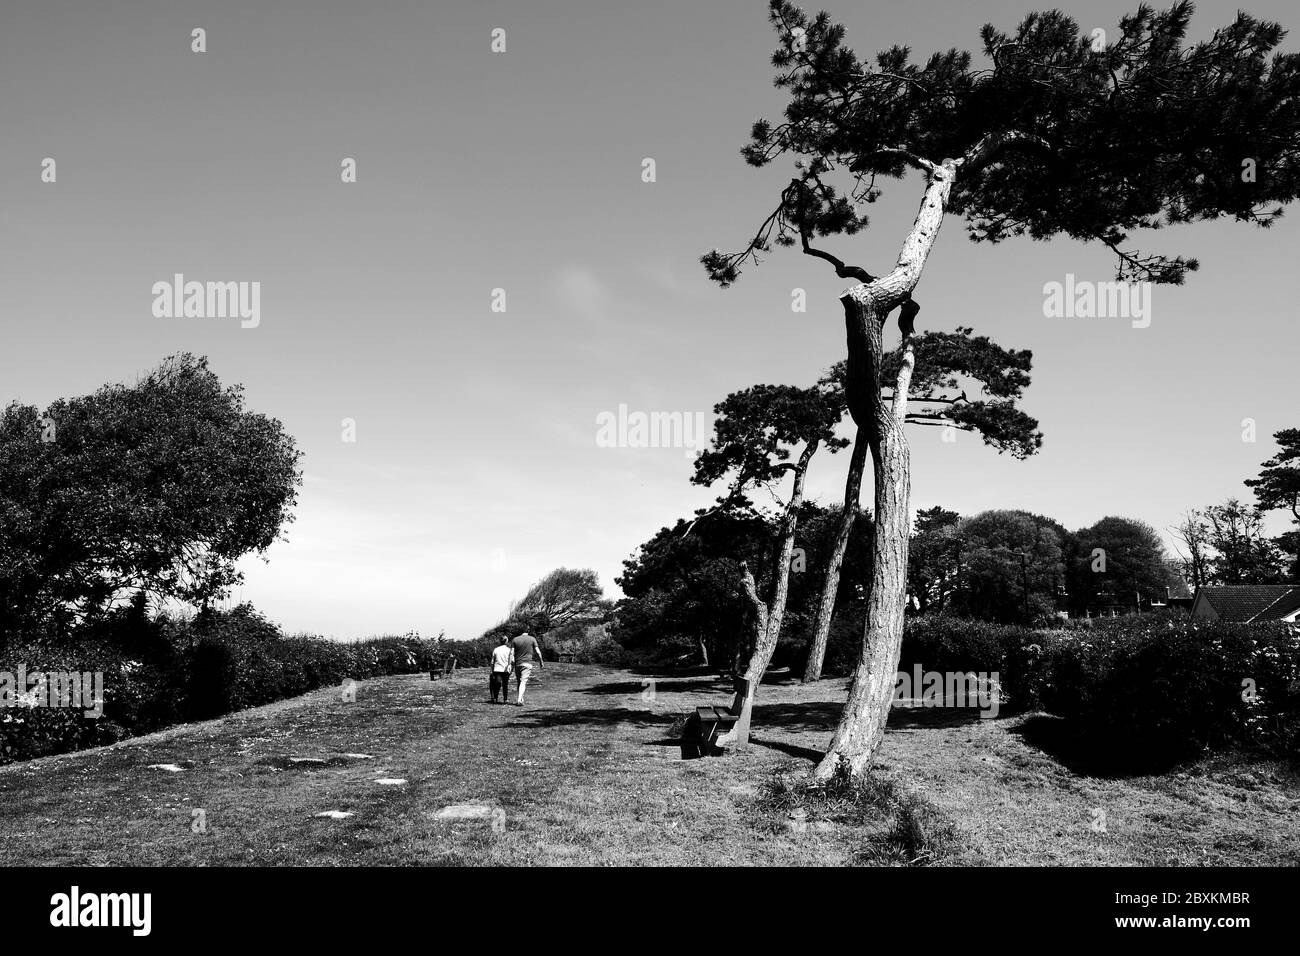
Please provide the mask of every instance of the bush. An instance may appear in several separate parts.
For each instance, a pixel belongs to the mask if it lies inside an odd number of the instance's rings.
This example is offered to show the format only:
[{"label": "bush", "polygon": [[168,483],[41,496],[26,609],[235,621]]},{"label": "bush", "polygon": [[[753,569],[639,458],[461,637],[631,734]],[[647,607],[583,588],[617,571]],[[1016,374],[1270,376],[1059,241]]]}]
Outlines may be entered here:
[{"label": "bush", "polygon": [[[655,643],[636,646],[619,645],[623,665],[646,670],[671,670],[682,667],[692,668],[701,666],[702,660],[699,642],[683,635],[672,634],[664,636]],[[729,672],[733,662],[732,657],[711,655],[709,664],[712,669],[721,672]]]},{"label": "bush", "polygon": [[1100,620],[1088,628],[1071,627],[1053,635],[1046,645],[1046,678],[1043,683],[1044,709],[1066,719],[1080,741],[1142,764],[1192,756],[1206,749],[1239,746],[1267,749],[1295,756],[1300,739],[1300,633],[1282,623],[1247,625],[1142,616]]},{"label": "bush", "polygon": [[492,652],[500,643],[501,632],[493,634],[486,634],[477,638],[457,641],[438,641],[434,651],[440,656],[447,654],[455,654],[458,667],[485,667],[489,665]]},{"label": "bush", "polygon": [[627,660],[624,648],[610,637],[604,625],[576,625],[559,629],[551,634],[556,654],[572,654],[574,663],[622,666]]},{"label": "bush", "polygon": [[0,659],[0,670],[16,675],[21,664],[29,672],[103,672],[104,707],[101,718],[86,718],[82,708],[34,706],[34,694],[0,710],[0,763],[69,751],[147,732],[182,721],[204,719],[298,695],[345,680],[424,671],[448,649],[454,648],[463,664],[462,646],[439,638],[428,642],[413,634],[342,643],[305,635],[288,637],[247,604],[228,611],[201,613],[192,619],[161,617],[141,623],[137,612],[87,626],[75,642],[41,639],[10,645]]},{"label": "bush", "polygon": [[899,669],[909,672],[918,664],[923,670],[944,673],[997,673],[1000,684],[1000,705],[1002,709],[1025,710],[1035,709],[1040,705],[1042,674],[1041,633],[1021,626],[996,624],[944,614],[910,616],[905,623]]}]

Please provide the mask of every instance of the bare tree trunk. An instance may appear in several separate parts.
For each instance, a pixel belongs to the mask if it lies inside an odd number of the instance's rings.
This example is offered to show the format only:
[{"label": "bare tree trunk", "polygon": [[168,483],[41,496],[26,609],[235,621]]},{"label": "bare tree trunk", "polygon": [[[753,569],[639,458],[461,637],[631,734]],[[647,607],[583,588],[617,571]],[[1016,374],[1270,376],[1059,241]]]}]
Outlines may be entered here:
[{"label": "bare tree trunk", "polygon": [[761,680],[778,642],[788,596],[790,568],[797,528],[798,511],[802,504],[807,468],[818,447],[819,442],[811,442],[803,452],[795,468],[792,494],[783,515],[778,546],[772,567],[774,585],[772,598],[768,610],[766,625],[741,676],[752,682],[755,687]]},{"label": "bare tree trunk", "polygon": [[736,674],[744,683],[736,690],[730,710],[740,718],[732,731],[719,738],[718,745],[740,749],[747,745],[753,702],[759,685],[778,643],[789,590],[790,565],[797,528],[798,512],[802,503],[807,468],[818,447],[819,442],[811,442],[805,449],[795,467],[792,494],[783,514],[778,545],[772,567],[774,586],[771,604],[766,604],[758,597],[753,577],[747,566],[743,570],[743,589],[753,608],[756,622],[753,644],[748,663],[742,672],[738,655]]},{"label": "bare tree trunk", "polygon": [[747,661],[764,639],[768,625],[768,605],[759,597],[755,580],[747,564],[741,564],[741,590],[751,606],[752,615],[751,634],[747,641],[738,642],[735,651],[732,674],[737,676],[742,673]]},{"label": "bare tree trunk", "polygon": [[882,399],[883,325],[892,309],[908,305],[942,220],[956,167],[952,160],[932,168],[924,198],[894,269],[884,277],[850,288],[841,298],[845,311],[848,353],[845,397],[855,422],[867,431],[875,483],[871,579],[861,657],[832,744],[814,772],[817,779],[827,779],[843,768],[856,776],[866,769],[880,743],[891,705],[903,634],[909,536],[910,454],[903,428],[914,359],[910,345],[912,311],[900,317],[903,353],[891,407]]},{"label": "bare tree trunk", "polygon": [[813,638],[803,676],[804,683],[820,680],[839,585],[841,568],[854,525],[858,516],[861,484],[869,443],[860,427],[856,434],[847,477],[843,511],[837,533],[828,562],[813,632]]}]

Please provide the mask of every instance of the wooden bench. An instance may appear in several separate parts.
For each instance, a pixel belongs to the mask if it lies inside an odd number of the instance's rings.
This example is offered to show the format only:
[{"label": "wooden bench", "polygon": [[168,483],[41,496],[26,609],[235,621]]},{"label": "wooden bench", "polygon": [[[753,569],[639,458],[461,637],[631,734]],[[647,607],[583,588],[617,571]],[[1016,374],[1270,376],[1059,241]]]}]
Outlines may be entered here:
[{"label": "wooden bench", "polygon": [[576,653],[569,651],[558,652],[558,663],[573,663],[576,657]]},{"label": "wooden bench", "polygon": [[446,677],[454,675],[457,665],[456,655],[446,655],[440,662],[436,660],[431,663],[430,674],[430,680],[437,680],[442,677]]},{"label": "wooden bench", "polygon": [[719,738],[734,728],[744,715],[740,703],[746,700],[750,691],[748,682],[739,678],[734,681],[735,700],[732,707],[704,706],[696,707],[694,713],[688,717],[681,739],[682,759],[691,759],[707,756],[715,756],[725,752],[717,743]]}]

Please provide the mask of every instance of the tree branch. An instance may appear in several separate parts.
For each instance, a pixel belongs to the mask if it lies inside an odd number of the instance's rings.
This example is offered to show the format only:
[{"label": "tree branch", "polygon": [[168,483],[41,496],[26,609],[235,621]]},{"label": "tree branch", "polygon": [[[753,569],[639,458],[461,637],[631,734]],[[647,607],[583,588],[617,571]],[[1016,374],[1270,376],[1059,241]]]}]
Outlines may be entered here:
[{"label": "tree branch", "polygon": [[825,260],[833,265],[839,278],[856,279],[861,282],[868,283],[874,281],[875,277],[859,266],[848,266],[843,261],[831,254],[813,247],[809,244],[809,235],[807,229],[800,229],[803,253],[807,255]]},{"label": "tree branch", "polygon": [[1003,152],[1009,149],[1033,149],[1050,150],[1050,144],[1041,137],[1012,130],[989,134],[981,138],[956,164],[963,175],[971,175],[981,170],[996,159]]},{"label": "tree branch", "polygon": [[867,170],[879,159],[894,159],[901,160],[912,167],[931,174],[939,167],[934,163],[900,146],[879,149],[856,159],[849,166],[850,171],[857,173]]}]

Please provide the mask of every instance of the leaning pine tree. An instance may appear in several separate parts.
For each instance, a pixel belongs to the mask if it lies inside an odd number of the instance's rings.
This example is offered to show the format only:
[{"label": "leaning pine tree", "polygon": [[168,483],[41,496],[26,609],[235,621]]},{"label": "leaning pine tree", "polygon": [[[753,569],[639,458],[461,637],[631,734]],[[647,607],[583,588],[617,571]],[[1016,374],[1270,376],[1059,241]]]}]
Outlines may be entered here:
[{"label": "leaning pine tree", "polygon": [[[769,17],[780,39],[773,57],[777,85],[790,93],[782,123],[757,122],[743,154],[750,164],[762,167],[782,157],[795,158],[795,175],[747,247],[735,253],[710,252],[703,260],[712,278],[725,286],[772,244],[800,247],[854,284],[841,294],[847,333],[847,404],[870,449],[875,478],[872,580],[862,653],[843,715],[816,776],[863,771],[882,739],[901,645],[908,541],[909,453],[903,429],[915,361],[913,296],[945,215],[964,216],[973,240],[995,242],[1022,234],[1041,240],[1058,235],[1102,243],[1115,253],[1119,280],[1181,283],[1195,260],[1139,253],[1128,244],[1132,230],[1227,217],[1268,226],[1300,188],[1300,56],[1275,52],[1285,33],[1280,26],[1241,14],[1203,43],[1184,45],[1193,5],[1183,1],[1160,13],[1144,6],[1122,20],[1113,43],[1082,34],[1075,21],[1057,11],[1028,15],[1012,35],[985,25],[981,33],[985,63],[976,68],[969,53],[950,50],[915,65],[907,48],[892,47],[866,65],[843,44],[844,30],[823,13],[811,18],[786,0],[771,0]],[[926,178],[919,210],[894,266],[878,276],[813,244],[827,236],[856,234],[868,225],[861,208],[879,197],[878,180],[901,178],[910,166]],[[883,330],[891,312],[900,310],[900,359],[889,398]]]},{"label": "leaning pine tree", "polygon": [[[921,332],[909,338],[914,368],[907,386],[904,421],[924,426],[947,427],[980,434],[985,444],[1023,459],[1037,451],[1043,441],[1036,420],[1015,406],[1030,378],[1032,355],[1028,350],[1008,350],[984,336],[974,336],[972,328],[960,327],[953,332]],[[828,561],[803,680],[807,682],[819,680],[829,636],[842,563],[858,506],[862,475],[869,444],[867,431],[859,426],[849,466],[841,523]],[[905,352],[896,350],[883,357],[882,380],[889,392],[881,398],[892,405]],[[841,383],[846,377],[845,363],[840,363],[831,372],[830,378]],[[909,307],[913,316],[917,310],[913,301]]]},{"label": "leaning pine tree", "polygon": [[844,394],[833,381],[824,381],[813,388],[760,385],[732,393],[714,407],[716,416],[711,446],[696,459],[692,482],[706,486],[728,479],[728,489],[715,508],[704,511],[686,531],[711,515],[749,507],[748,495],[756,488],[769,487],[790,476],[790,493],[781,510],[768,556],[767,596],[760,595],[753,571],[742,561],[737,587],[750,607],[752,626],[749,644],[738,644],[734,669],[750,692],[738,694],[732,710],[741,714],[735,744],[745,744],[754,695],[776,647],[784,619],[797,526],[808,468],[816,452],[823,446],[833,453],[849,444],[833,432],[844,413]]}]

